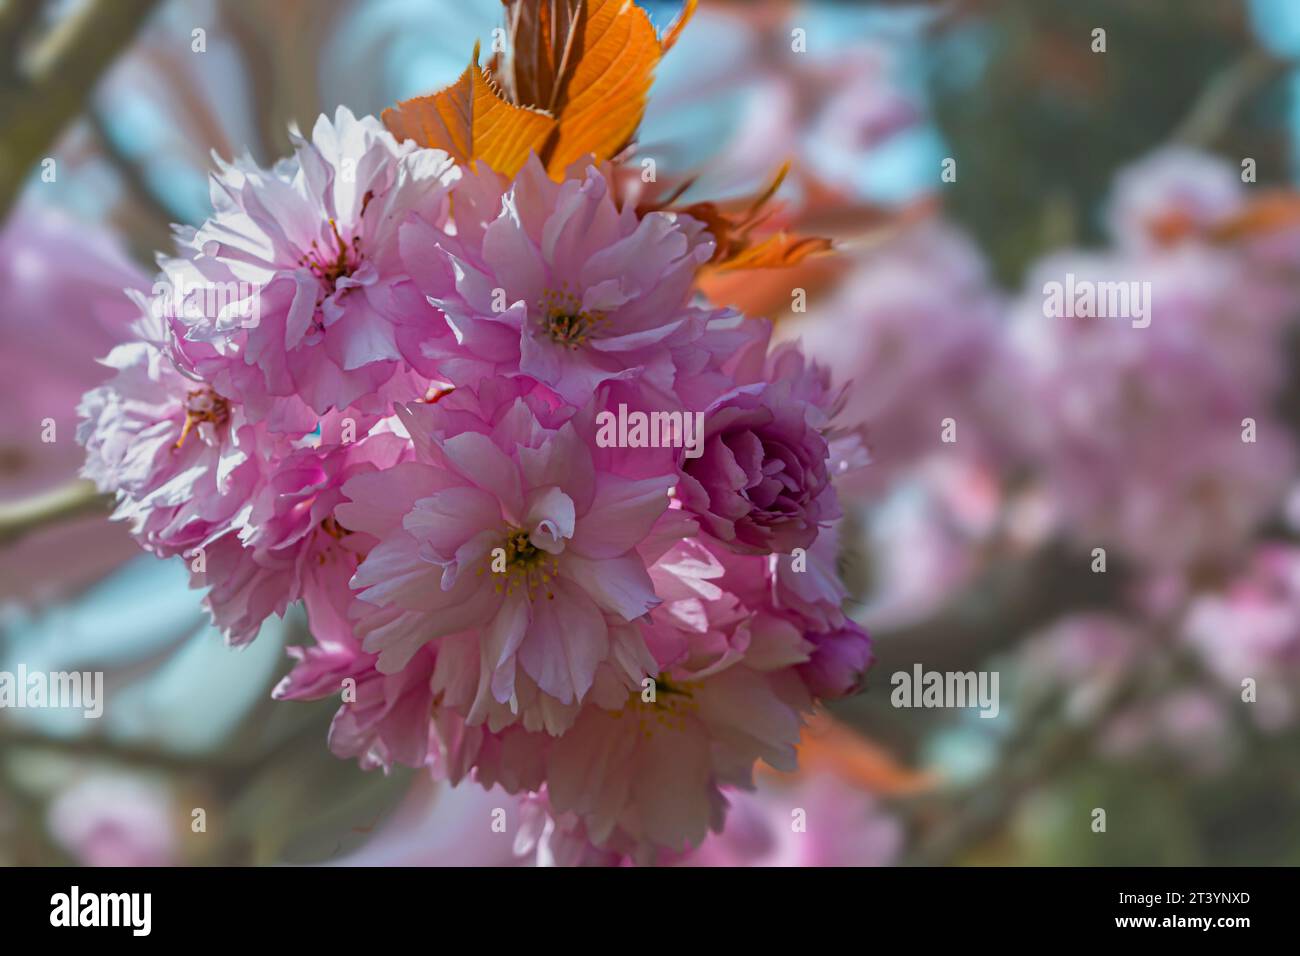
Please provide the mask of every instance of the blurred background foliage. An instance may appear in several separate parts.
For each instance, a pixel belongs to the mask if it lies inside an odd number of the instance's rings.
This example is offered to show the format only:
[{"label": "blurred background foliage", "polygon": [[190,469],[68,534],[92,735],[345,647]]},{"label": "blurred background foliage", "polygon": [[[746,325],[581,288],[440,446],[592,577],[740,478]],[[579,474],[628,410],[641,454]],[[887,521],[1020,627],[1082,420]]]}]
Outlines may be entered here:
[{"label": "blurred background foliage", "polygon": [[[995,265],[999,279],[1014,287],[1026,266],[1046,248],[1074,243],[1098,244],[1103,230],[1098,214],[1116,168],[1166,143],[1181,142],[1253,157],[1265,168],[1286,168],[1290,133],[1277,119],[1286,113],[1285,59],[1258,47],[1246,4],[1216,0],[1154,0],[1137,4],[1119,0],[1009,0],[965,5],[972,19],[935,41],[929,75],[935,116],[971,188],[952,190],[946,211],[974,234]],[[1090,34],[1097,27],[1107,29],[1105,56],[1093,54]]]}]

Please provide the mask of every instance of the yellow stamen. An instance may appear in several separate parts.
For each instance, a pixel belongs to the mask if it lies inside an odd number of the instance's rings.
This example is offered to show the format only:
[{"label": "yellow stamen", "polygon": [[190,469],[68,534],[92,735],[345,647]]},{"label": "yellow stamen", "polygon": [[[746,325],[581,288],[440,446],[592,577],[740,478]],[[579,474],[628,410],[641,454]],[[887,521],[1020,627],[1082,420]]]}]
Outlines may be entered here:
[{"label": "yellow stamen", "polygon": [[180,449],[183,445],[192,428],[200,422],[209,422],[218,427],[227,423],[230,415],[230,406],[227,400],[208,387],[188,391],[185,403],[185,420],[182,431],[173,448]]},{"label": "yellow stamen", "polygon": [[578,297],[568,291],[567,286],[558,292],[547,291],[538,303],[541,314],[540,323],[542,330],[556,344],[572,349],[582,346],[601,323],[605,322],[607,318],[604,313],[584,310]]}]

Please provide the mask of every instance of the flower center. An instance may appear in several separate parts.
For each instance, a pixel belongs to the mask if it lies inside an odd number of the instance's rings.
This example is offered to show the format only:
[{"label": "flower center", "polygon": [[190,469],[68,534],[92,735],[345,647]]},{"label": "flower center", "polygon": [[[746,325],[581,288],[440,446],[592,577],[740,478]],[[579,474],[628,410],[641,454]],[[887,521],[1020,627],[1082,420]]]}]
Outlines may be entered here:
[{"label": "flower center", "polygon": [[565,288],[558,292],[546,291],[539,303],[541,315],[540,323],[543,333],[558,345],[572,349],[576,349],[585,343],[589,334],[607,318],[603,313],[583,310],[579,299]]},{"label": "flower center", "polygon": [[642,689],[631,690],[628,700],[630,706],[623,711],[635,715],[638,721],[638,729],[645,738],[653,736],[656,724],[666,730],[681,731],[685,729],[687,717],[696,714],[700,708],[692,692],[699,685],[685,682],[673,685],[664,675],[654,677],[654,701],[645,701]]},{"label": "flower center", "polygon": [[347,559],[345,554],[335,542],[340,542],[347,536],[353,534],[351,530],[340,524],[333,515],[328,515],[318,523],[319,530],[333,540],[324,540],[319,542],[316,551],[316,560],[318,565],[323,567],[329,562]]},{"label": "flower center", "polygon": [[[551,583],[558,574],[558,558],[535,546],[531,541],[528,530],[511,526],[501,547],[493,550],[484,566],[477,571],[480,576],[490,570],[504,580],[498,580],[495,587],[496,593],[513,594],[516,588],[523,588],[530,599],[536,597],[544,588],[547,600],[555,600]],[[504,555],[504,571],[499,567],[502,551]]]},{"label": "flower center", "polygon": [[318,279],[324,288],[326,296],[334,294],[338,280],[351,275],[361,265],[361,244],[359,236],[354,236],[350,243],[342,238],[336,221],[332,217],[329,221],[332,239],[332,248],[322,246],[313,238],[311,249],[300,258],[299,263],[307,268],[310,273]]},{"label": "flower center", "polygon": [[201,422],[208,422],[218,427],[227,424],[230,416],[230,403],[209,387],[205,387],[188,391],[184,406],[186,415],[182,432],[174,447],[178,449],[182,447],[191,429]]},{"label": "flower center", "polygon": [[333,515],[328,515],[321,521],[319,526],[324,532],[337,540],[341,540],[343,537],[352,534],[351,530],[341,525]]},{"label": "flower center", "polygon": [[529,533],[522,529],[514,528],[508,534],[505,545],[507,568],[526,568],[534,566],[543,552],[531,543]]}]

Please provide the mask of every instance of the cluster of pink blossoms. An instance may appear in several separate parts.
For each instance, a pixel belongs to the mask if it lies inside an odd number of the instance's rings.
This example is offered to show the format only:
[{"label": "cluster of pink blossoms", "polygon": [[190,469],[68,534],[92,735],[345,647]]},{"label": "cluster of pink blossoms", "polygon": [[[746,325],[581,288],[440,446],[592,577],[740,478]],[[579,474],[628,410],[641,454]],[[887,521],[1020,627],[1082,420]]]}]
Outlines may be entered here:
[{"label": "cluster of pink blossoms", "polygon": [[[1287,426],[1276,413],[1285,379],[1283,343],[1300,295],[1293,278],[1297,244],[1293,228],[1230,243],[1215,235],[1247,208],[1247,190],[1233,166],[1203,154],[1176,148],[1154,154],[1120,173],[1108,211],[1114,247],[1102,252],[1059,251],[1038,263],[1010,322],[1009,349],[1025,374],[1024,426],[1064,528],[1085,548],[1112,544],[1142,568],[1163,570],[1235,565],[1256,529],[1283,501],[1298,455]],[[1044,285],[1068,279],[1082,284],[1146,282],[1149,293],[1145,326],[1125,318],[1044,318]]]},{"label": "cluster of pink blossoms", "polygon": [[[771,346],[769,324],[697,301],[694,277],[716,248],[703,223],[673,212],[640,212],[619,198],[609,169],[579,163],[558,183],[532,158],[513,180],[393,138],[378,121],[340,111],[295,141],[295,157],[266,171],[246,159],[222,166],[212,182],[213,218],[196,230],[180,230],[151,297],[139,296],[138,340],[108,355],[115,377],[82,400],[86,475],[118,496],[118,514],[151,553],[186,560],[216,624],[234,645],[254,640],[264,619],[302,601],[315,640],[275,692],[280,699],[343,698],[330,732],[331,749],[368,767],[407,764],[528,794],[599,850],[650,859],[697,845],[724,820],[722,788],[749,787],[755,760],[790,769],[804,716],[816,700],[853,693],[871,659],[868,637],[842,613],[835,528],[839,513],[832,477],[862,463],[858,440],[831,427],[842,396],[794,344]],[[694,447],[606,447],[597,424],[604,414],[629,410],[657,417],[702,414],[703,433]]]}]

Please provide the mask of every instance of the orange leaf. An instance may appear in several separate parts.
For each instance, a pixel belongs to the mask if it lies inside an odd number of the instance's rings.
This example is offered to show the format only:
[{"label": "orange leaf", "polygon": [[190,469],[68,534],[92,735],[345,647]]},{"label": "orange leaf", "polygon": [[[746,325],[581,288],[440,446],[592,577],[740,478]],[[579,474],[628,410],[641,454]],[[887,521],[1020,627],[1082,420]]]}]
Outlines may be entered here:
[{"label": "orange leaf", "polygon": [[496,57],[489,68],[512,103],[541,108],[557,118],[557,127],[543,154],[549,172],[555,179],[563,176],[568,166],[590,154],[599,162],[613,158],[631,142],[641,122],[654,71],[662,55],[675,44],[697,7],[698,0],[686,0],[681,12],[660,40],[647,13],[632,0],[503,0],[507,8],[506,19],[511,55],[504,63]]},{"label": "orange leaf", "polygon": [[582,4],[574,28],[573,44],[553,94],[554,111],[558,119],[557,135],[551,146],[547,166],[552,176],[561,176],[569,165],[590,153],[599,161],[613,157],[631,141],[641,121],[654,72],[663,51],[648,14],[631,0],[588,0]]},{"label": "orange leaf", "polygon": [[715,266],[716,271],[721,272],[755,269],[783,268],[797,264],[810,256],[828,253],[834,249],[831,239],[816,237],[800,237],[781,231],[743,250]]},{"label": "orange leaf", "polygon": [[821,772],[829,772],[845,782],[869,792],[889,796],[900,796],[925,792],[938,782],[933,774],[911,770],[897,762],[886,750],[831,717],[822,710],[809,721],[798,746],[799,769],[794,774],[804,777]]},{"label": "orange leaf", "polygon": [[[711,273],[757,269],[787,268],[810,258],[833,250],[831,239],[793,235],[783,230],[761,238],[755,238],[752,233],[772,216],[769,205],[790,171],[790,162],[781,166],[770,182],[758,193],[749,200],[733,200],[727,203],[699,202],[674,210],[702,221],[717,243],[714,255],[703,271]],[[671,200],[649,203],[641,211],[653,209],[672,209]]]},{"label": "orange leaf", "polygon": [[541,111],[514,105],[502,98],[479,65],[477,48],[473,62],[454,84],[432,95],[412,98],[384,111],[382,118],[389,131],[400,140],[412,139],[422,146],[445,149],[459,164],[466,165],[480,159],[498,173],[513,177],[531,152],[541,153],[555,126],[554,118]]},{"label": "orange leaf", "polygon": [[698,4],[698,0],[686,0],[681,11],[666,31],[661,42],[662,52],[666,52],[673,47],[694,14]]},{"label": "orange leaf", "polygon": [[1288,191],[1278,190],[1267,193],[1251,203],[1239,213],[1216,225],[1211,231],[1211,239],[1226,242],[1300,226],[1300,195]]},{"label": "orange leaf", "polygon": [[807,295],[806,304],[810,307],[829,290],[837,286],[850,266],[850,260],[840,255],[810,258],[790,268],[755,271],[723,271],[704,269],[698,277],[698,287],[715,307],[732,307],[746,315],[763,316],[774,322],[782,321],[792,310],[792,288],[803,288]]}]

